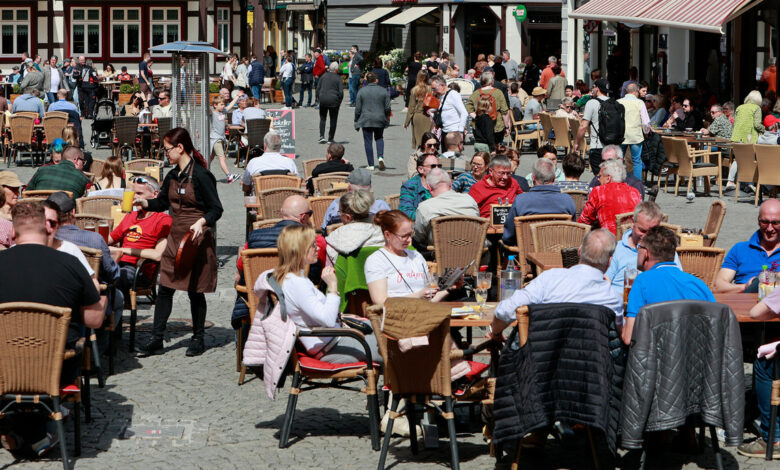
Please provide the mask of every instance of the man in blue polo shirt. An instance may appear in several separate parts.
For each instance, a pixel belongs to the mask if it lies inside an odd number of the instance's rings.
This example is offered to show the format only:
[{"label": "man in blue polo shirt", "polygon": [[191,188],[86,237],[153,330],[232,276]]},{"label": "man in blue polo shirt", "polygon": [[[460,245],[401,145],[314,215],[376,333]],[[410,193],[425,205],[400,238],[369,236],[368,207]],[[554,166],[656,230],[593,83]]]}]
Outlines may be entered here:
[{"label": "man in blue polo shirt", "polygon": [[726,256],[715,280],[715,291],[720,292],[757,292],[757,284],[751,285],[754,280],[761,271],[763,265],[770,267],[775,263],[780,263],[780,210],[780,201],[774,198],[766,200],[760,207],[758,218],[758,229],[748,241],[738,243],[733,246]]},{"label": "man in blue polo shirt", "polygon": [[[663,215],[662,209],[653,201],[642,201],[635,207],[632,228],[626,231],[623,236],[618,242],[609,267],[605,274],[611,281],[613,289],[622,296],[626,268],[636,268],[638,255],[637,247],[649,229],[660,225]],[[674,261],[678,268],[683,269],[678,256],[675,252]]]},{"label": "man in blue polo shirt", "polygon": [[648,230],[638,247],[637,267],[642,271],[635,279],[629,295],[622,334],[622,338],[625,344],[630,344],[634,322],[637,314],[645,305],[674,300],[701,300],[715,302],[714,295],[703,281],[690,274],[684,272],[673,263],[677,244],[677,237],[674,232],[664,227],[658,226]]},{"label": "man in blue polo shirt", "polygon": [[515,245],[516,231],[513,218],[520,216],[543,214],[568,214],[573,217],[576,212],[576,207],[572,198],[567,194],[561,193],[560,188],[555,185],[555,163],[546,158],[539,158],[534,164],[531,176],[534,186],[527,192],[520,194],[515,197],[504,225],[503,241],[508,244]]}]

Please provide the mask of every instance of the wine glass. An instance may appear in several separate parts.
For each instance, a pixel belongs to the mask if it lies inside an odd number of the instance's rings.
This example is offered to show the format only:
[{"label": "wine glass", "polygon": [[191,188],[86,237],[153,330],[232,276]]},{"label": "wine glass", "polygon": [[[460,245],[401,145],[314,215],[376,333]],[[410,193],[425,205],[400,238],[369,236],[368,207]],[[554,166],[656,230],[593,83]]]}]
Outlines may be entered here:
[{"label": "wine glass", "polygon": [[480,312],[483,312],[486,304],[488,292],[491,286],[492,278],[492,272],[478,272],[477,274],[475,295],[479,308]]},{"label": "wine glass", "polygon": [[430,299],[434,296],[439,289],[439,275],[436,273],[429,273],[427,277],[427,281],[426,298]]}]

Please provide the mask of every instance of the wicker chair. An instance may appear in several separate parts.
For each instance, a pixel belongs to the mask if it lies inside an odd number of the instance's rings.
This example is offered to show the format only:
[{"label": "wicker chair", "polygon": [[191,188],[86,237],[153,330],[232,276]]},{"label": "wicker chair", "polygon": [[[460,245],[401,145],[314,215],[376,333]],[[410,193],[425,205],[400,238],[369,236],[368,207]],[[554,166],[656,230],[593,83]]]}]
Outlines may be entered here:
[{"label": "wicker chair", "polygon": [[[523,274],[523,279],[528,278],[531,274],[530,266],[526,258],[526,254],[536,251],[534,248],[533,238],[531,232],[530,225],[536,223],[554,221],[571,221],[571,216],[568,214],[543,214],[539,215],[519,216],[514,219],[515,228],[516,232],[517,246],[513,247],[502,244],[507,250],[517,254],[517,263]],[[501,269],[501,263],[497,263],[497,270]]]},{"label": "wicker chair", "polygon": [[705,247],[710,247],[714,246],[720,231],[726,212],[726,207],[724,202],[716,199],[711,205],[707,220],[703,229],[703,233],[706,237],[703,241]]},{"label": "wicker chair", "polygon": [[[710,176],[720,177],[720,170],[716,164],[705,162],[697,163],[687,142],[685,139],[669,139],[669,145],[678,160],[677,178],[675,184],[675,197],[678,193],[679,183],[682,177],[687,178],[687,187],[686,194],[691,192],[692,185],[696,177],[703,176],[706,194],[710,194]],[[719,195],[722,196],[722,183],[719,179]]]},{"label": "wicker chair", "polygon": [[327,189],[323,191],[323,195],[331,197],[335,197],[338,198],[342,196],[348,192],[349,191],[347,187],[341,187],[337,188],[333,188]]},{"label": "wicker chair", "polygon": [[773,197],[777,196],[777,185],[780,184],[780,152],[780,148],[776,145],[764,145],[756,144],[754,147],[755,151],[757,170],[757,175],[755,197],[755,205],[758,206],[759,198],[761,195],[761,185],[773,186]]},{"label": "wicker chair", "polygon": [[634,221],[634,211],[630,212],[622,213],[616,215],[616,226],[619,227],[627,224],[632,225]]},{"label": "wicker chair", "polygon": [[[137,317],[137,306],[139,297],[146,297],[153,306],[155,304],[157,295],[156,292],[157,281],[160,267],[160,263],[141,257],[136,265],[132,285],[128,292],[129,296],[131,312],[130,319],[130,327],[128,343],[128,347],[130,352],[134,351]],[[151,284],[142,287],[138,282],[142,273],[142,269],[145,263],[156,263],[151,279]]]},{"label": "wicker chair", "polygon": [[6,155],[6,165],[10,166],[10,160],[14,159],[18,165],[22,153],[26,153],[32,155],[34,154],[33,140],[34,126],[34,122],[37,117],[37,112],[35,117],[24,115],[20,113],[16,113],[9,118],[9,123],[11,138],[8,145],[6,147],[10,150],[13,157]]},{"label": "wicker chair", "polygon": [[[85,417],[87,422],[91,422],[90,391],[90,385],[89,380],[93,371],[97,377],[100,389],[105,387],[105,377],[102,369],[96,333],[95,330],[90,328],[88,342],[85,343],[84,361],[81,369],[85,371],[84,378],[85,408]],[[80,250],[85,257],[97,277],[100,271],[102,260],[102,250],[79,246]],[[113,335],[114,327],[114,316],[112,312],[107,318],[103,327],[109,334],[109,374],[113,374],[113,363],[115,347]],[[101,282],[100,289],[101,295],[108,295],[111,286]]]},{"label": "wicker chair", "polygon": [[163,163],[161,160],[151,159],[134,159],[136,160],[129,161],[124,164],[126,172],[144,172],[147,166],[152,166],[163,167]]},{"label": "wicker chair", "polygon": [[113,196],[91,196],[76,199],[76,210],[77,214],[93,214],[105,218],[111,218],[111,208],[114,206],[119,206],[122,202],[122,198]]},{"label": "wicker chair", "polygon": [[157,129],[157,136],[153,143],[157,146],[157,152],[155,158],[157,160],[163,161],[165,157],[163,141],[165,135],[171,130],[172,122],[172,117],[160,117],[157,121],[158,124]]},{"label": "wicker chair", "polygon": [[722,263],[725,253],[725,249],[714,247],[678,247],[677,251],[683,271],[694,275],[704,282],[712,289],[714,286],[716,275]]},{"label": "wicker chair", "polygon": [[568,194],[573,200],[575,204],[576,209],[575,220],[578,218],[587,200],[588,195],[588,191],[576,190],[570,190],[568,191],[563,191],[563,193]]},{"label": "wicker chair", "polygon": [[258,301],[255,295],[253,287],[257,279],[261,273],[267,270],[275,268],[278,264],[278,252],[277,248],[257,248],[255,249],[243,249],[239,254],[242,260],[245,283],[244,285],[236,284],[235,288],[240,298],[246,303],[250,313],[250,317],[242,319],[242,329],[237,333],[236,364],[237,372],[240,373],[238,385],[243,385],[247,368],[243,363],[243,354],[244,344],[256,312]]},{"label": "wicker chair", "polygon": [[552,130],[553,132],[552,115],[548,112],[539,112],[539,117],[541,133],[541,142],[545,144],[549,144],[552,142],[549,137]]},{"label": "wicker chair", "polygon": [[302,180],[300,177],[292,175],[270,175],[266,176],[258,175],[253,175],[253,185],[254,183],[255,194],[267,190],[281,188],[290,188],[299,189],[302,185]]},{"label": "wicker chair", "polygon": [[663,227],[667,228],[671,230],[679,237],[681,234],[683,229],[681,225],[671,224],[665,222],[661,222],[659,225]]},{"label": "wicker chair", "polygon": [[257,219],[259,220],[271,218],[277,218],[281,217],[280,210],[285,199],[290,196],[295,195],[299,195],[305,198],[306,191],[302,189],[290,188],[277,188],[258,192],[256,194],[257,203],[261,205],[258,210]]},{"label": "wicker chair", "polygon": [[557,148],[563,146],[568,154],[573,145],[569,128],[569,120],[565,117],[561,117],[551,116],[551,123],[555,137],[550,141],[553,146]]},{"label": "wicker chair", "polygon": [[337,224],[332,224],[327,226],[326,229],[326,233],[322,235],[326,235],[332,233],[337,229],[344,225],[343,223],[335,223]]},{"label": "wicker chair", "polygon": [[21,192],[22,199],[32,198],[33,197],[38,198],[42,197],[47,198],[53,194],[59,192],[65,192],[69,197],[73,198],[73,192],[64,190],[26,190]]},{"label": "wicker chair", "polygon": [[563,249],[580,246],[584,237],[590,230],[590,225],[567,221],[551,221],[531,224],[530,228],[535,251],[552,253],[559,252]]},{"label": "wicker chair", "polygon": [[437,217],[431,220],[431,229],[433,234],[435,257],[439,273],[443,273],[446,268],[463,268],[473,260],[474,263],[465,274],[476,275],[480,262],[485,244],[485,239],[489,224],[486,218],[453,215]]},{"label": "wicker chair", "polygon": [[244,161],[248,163],[249,157],[249,152],[254,148],[262,149],[265,135],[270,131],[271,119],[251,119],[246,122],[246,130],[247,144],[245,152]]},{"label": "wicker chair", "polygon": [[325,174],[313,179],[313,184],[315,191],[321,194],[324,194],[326,190],[333,188],[333,183],[346,183],[346,179],[350,174],[346,172],[335,172]]},{"label": "wicker chair", "polygon": [[675,180],[677,180],[677,175],[679,168],[679,157],[673,144],[673,138],[662,136],[662,141],[667,160],[663,165],[667,170],[664,186],[664,190],[668,193],[668,180],[671,175],[675,175]]},{"label": "wicker chair", "polygon": [[311,177],[314,169],[318,165],[327,161],[326,159],[312,159],[301,162],[304,170],[304,177],[307,179]]},{"label": "wicker chair", "polygon": [[[55,422],[64,470],[70,468],[62,416],[60,378],[64,359],[74,354],[65,350],[67,333],[71,315],[70,309],[42,304],[25,302],[0,303],[0,398],[0,413],[5,414],[12,413],[14,408],[42,407]],[[76,454],[80,452],[80,403],[76,401],[74,415]],[[73,390],[74,395],[79,393]]]},{"label": "wicker chair", "polygon": [[252,227],[253,230],[257,230],[259,229],[272,227],[282,220],[284,220],[280,218],[273,219],[266,219],[260,220],[253,222]]},{"label": "wicker chair", "polygon": [[308,200],[310,206],[313,212],[312,217],[312,222],[316,230],[320,229],[324,220],[327,209],[337,198],[336,196],[320,196],[318,197],[310,197]]},{"label": "wicker chair", "polygon": [[109,230],[113,230],[113,218],[109,217],[104,217],[98,214],[86,213],[79,213],[75,215],[75,225],[81,229],[85,229],[86,225],[90,224],[94,224],[96,226],[101,222],[108,222],[109,226]]},{"label": "wicker chair", "polygon": [[131,155],[136,156],[140,153],[137,146],[138,124],[138,118],[134,116],[117,116],[115,119],[115,139],[113,151],[113,155],[119,157],[124,160],[130,160]]},{"label": "wicker chair", "polygon": [[61,138],[64,130],[68,124],[68,113],[53,111],[45,113],[42,123],[47,144],[50,145],[56,138]]},{"label": "wicker chair", "polygon": [[400,193],[396,193],[398,194],[393,194],[389,195],[384,198],[391,210],[397,210],[400,202]]},{"label": "wicker chair", "polygon": [[90,168],[90,173],[92,173],[97,178],[99,178],[102,173],[103,168],[106,163],[106,160],[98,159],[94,159],[94,157],[91,165]]},{"label": "wicker chair", "polygon": [[[514,113],[509,112],[513,133],[514,131],[513,147],[519,152],[521,151],[524,141],[528,140],[537,142],[537,145],[541,146],[542,136],[539,120],[529,119],[530,120],[515,121]],[[530,126],[534,126],[534,128],[530,128]]]},{"label": "wicker chair", "polygon": [[734,158],[737,163],[737,174],[735,178],[736,186],[734,200],[738,203],[739,190],[740,182],[753,183],[757,181],[758,175],[755,146],[753,144],[735,143],[732,146]]}]

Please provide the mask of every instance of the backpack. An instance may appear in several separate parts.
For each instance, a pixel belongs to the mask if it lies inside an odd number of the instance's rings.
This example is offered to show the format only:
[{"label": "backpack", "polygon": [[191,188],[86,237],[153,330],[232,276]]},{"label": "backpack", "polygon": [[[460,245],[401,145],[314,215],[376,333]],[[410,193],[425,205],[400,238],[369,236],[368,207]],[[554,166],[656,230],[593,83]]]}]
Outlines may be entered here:
[{"label": "backpack", "polygon": [[495,100],[492,95],[492,89],[490,93],[484,93],[480,90],[479,97],[480,100],[484,98],[490,100],[491,106],[487,113],[494,122],[495,122],[498,116],[497,108]]},{"label": "backpack", "polygon": [[623,105],[611,97],[606,100],[599,100],[598,123],[599,123],[598,132],[599,141],[605,146],[614,144],[621,145],[624,139],[625,127],[625,109]]}]

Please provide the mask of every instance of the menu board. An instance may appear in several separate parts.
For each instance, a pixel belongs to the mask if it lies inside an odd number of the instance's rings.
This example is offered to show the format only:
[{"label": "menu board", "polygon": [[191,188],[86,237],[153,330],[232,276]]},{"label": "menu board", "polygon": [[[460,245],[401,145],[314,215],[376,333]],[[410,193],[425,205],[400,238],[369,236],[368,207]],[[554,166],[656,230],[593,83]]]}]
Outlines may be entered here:
[{"label": "menu board", "polygon": [[503,226],[509,214],[512,205],[505,205],[491,204],[490,208],[491,210],[491,225],[495,227]]},{"label": "menu board", "polygon": [[282,146],[280,153],[294,159],[295,157],[295,110],[272,109],[268,109],[265,114],[272,119],[271,129],[282,137]]}]

